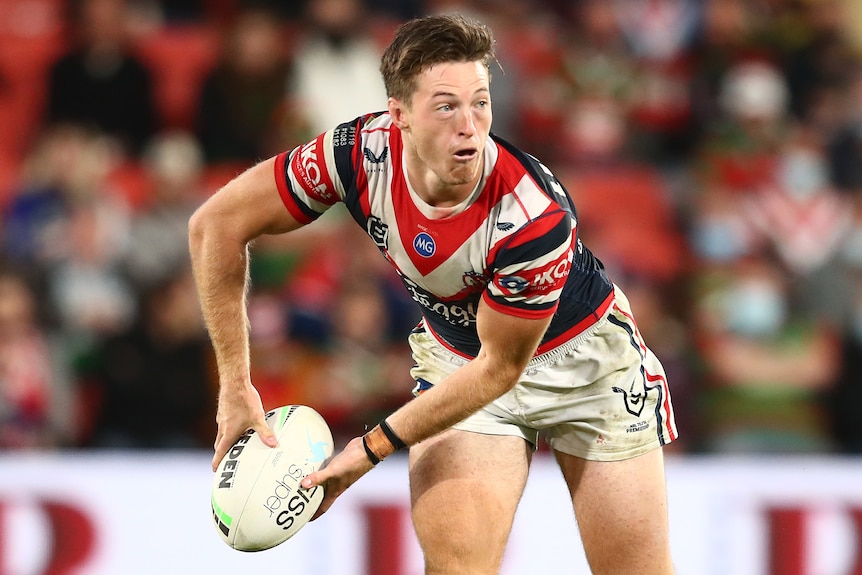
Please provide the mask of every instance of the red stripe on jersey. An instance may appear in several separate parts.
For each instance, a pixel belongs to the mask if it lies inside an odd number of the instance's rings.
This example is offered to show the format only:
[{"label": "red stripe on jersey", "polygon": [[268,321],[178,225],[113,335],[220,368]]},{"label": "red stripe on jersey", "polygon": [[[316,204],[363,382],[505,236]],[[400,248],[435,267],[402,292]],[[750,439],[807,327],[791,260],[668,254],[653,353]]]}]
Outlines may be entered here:
[{"label": "red stripe on jersey", "polygon": [[274,166],[274,176],[279,194],[286,208],[296,221],[302,224],[309,224],[314,220],[300,209],[295,198],[289,188],[285,171],[285,166],[290,152],[284,152],[279,154],[276,158]]},{"label": "red stripe on jersey", "polygon": [[[369,218],[371,211],[369,197],[369,189],[367,175],[366,171],[360,167],[356,172],[356,183],[360,208],[365,218]],[[355,165],[358,161],[356,157],[360,153],[361,145],[361,138],[356,138],[357,144],[354,148],[353,152]],[[366,222],[366,231],[368,230]]]},{"label": "red stripe on jersey", "polygon": [[555,338],[540,345],[536,354],[540,355],[553,349],[576,337],[591,327],[603,317],[614,300],[614,293],[611,292],[594,312]]},{"label": "red stripe on jersey", "polygon": [[425,327],[438,343],[446,349],[457,356],[461,357],[465,359],[470,360],[475,358],[457,349],[450,345],[432,328],[430,324],[426,320]]},{"label": "red stripe on jersey", "polygon": [[559,300],[555,301],[553,306],[545,308],[528,308],[516,307],[512,305],[504,305],[494,300],[487,291],[482,294],[483,301],[496,311],[510,316],[521,317],[527,319],[541,319],[553,315],[556,311],[559,305]]}]

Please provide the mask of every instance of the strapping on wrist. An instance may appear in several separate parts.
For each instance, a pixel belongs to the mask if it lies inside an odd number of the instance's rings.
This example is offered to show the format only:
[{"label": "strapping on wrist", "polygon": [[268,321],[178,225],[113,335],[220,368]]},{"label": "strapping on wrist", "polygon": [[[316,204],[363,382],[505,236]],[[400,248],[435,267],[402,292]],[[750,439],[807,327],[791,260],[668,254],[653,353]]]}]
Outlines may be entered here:
[{"label": "strapping on wrist", "polygon": [[396,451],[407,447],[406,443],[398,437],[386,421],[384,420],[365,434],[362,438],[363,446],[369,459],[373,465],[377,465],[381,461]]}]

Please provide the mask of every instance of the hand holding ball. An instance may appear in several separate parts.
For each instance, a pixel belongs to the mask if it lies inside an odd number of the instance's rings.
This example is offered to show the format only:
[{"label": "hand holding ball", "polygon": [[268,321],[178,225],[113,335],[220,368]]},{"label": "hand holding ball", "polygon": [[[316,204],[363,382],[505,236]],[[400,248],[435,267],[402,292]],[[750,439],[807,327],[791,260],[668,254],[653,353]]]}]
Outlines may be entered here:
[{"label": "hand holding ball", "polygon": [[311,519],[323,500],[323,486],[317,486],[308,490],[300,487],[301,479],[322,468],[332,455],[334,447],[331,432],[325,420],[312,408],[300,405],[287,405],[266,413],[266,421],[278,440],[278,445],[273,448],[265,445],[253,430],[249,430],[238,439],[219,464],[213,480],[211,499],[213,518],[220,537],[232,548],[243,551],[258,551],[276,546],[293,536]]}]

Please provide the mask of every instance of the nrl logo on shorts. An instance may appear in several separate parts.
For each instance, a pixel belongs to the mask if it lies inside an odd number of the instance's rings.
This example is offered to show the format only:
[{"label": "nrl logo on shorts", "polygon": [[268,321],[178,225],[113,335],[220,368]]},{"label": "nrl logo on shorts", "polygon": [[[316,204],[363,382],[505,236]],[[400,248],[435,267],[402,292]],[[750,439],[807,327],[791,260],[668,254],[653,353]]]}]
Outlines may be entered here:
[{"label": "nrl logo on shorts", "polygon": [[367,232],[377,246],[383,250],[388,250],[388,239],[389,231],[388,226],[375,216],[371,216],[367,222]]}]

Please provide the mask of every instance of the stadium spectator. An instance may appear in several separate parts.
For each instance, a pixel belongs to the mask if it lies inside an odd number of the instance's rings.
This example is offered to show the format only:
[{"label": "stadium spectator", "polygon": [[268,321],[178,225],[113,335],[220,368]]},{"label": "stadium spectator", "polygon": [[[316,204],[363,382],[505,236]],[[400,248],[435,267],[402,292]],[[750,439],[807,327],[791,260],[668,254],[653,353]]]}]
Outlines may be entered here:
[{"label": "stadium spectator", "polygon": [[64,437],[62,428],[55,420],[58,409],[68,408],[68,404],[60,405],[58,401],[64,392],[58,365],[51,348],[48,334],[40,323],[37,312],[38,299],[24,278],[17,273],[5,269],[0,271],[0,449],[45,449],[66,445],[68,437]]},{"label": "stadium spectator", "polygon": [[[309,137],[323,132],[336,122],[359,115],[370,109],[379,110],[386,108],[386,96],[378,71],[381,51],[370,36],[369,19],[363,0],[316,0],[306,4],[304,15],[298,26],[299,32],[294,52],[295,72],[290,86],[302,116],[307,120],[310,131]],[[331,88],[336,85],[348,87],[350,97],[345,97],[344,91]]]},{"label": "stadium spectator", "polygon": [[[99,260],[113,267],[123,255],[127,245],[129,209],[123,198],[111,190],[106,179],[116,160],[115,148],[101,135],[77,125],[55,125],[43,132],[27,159],[20,181],[3,210],[3,247],[5,258],[19,267],[33,282],[40,295],[40,312],[56,329],[74,331],[88,323],[82,317],[92,314],[99,317],[117,311],[120,317],[128,317],[130,296],[116,270],[108,278],[101,275]],[[98,276],[107,283],[89,283]]]},{"label": "stadium spectator", "polygon": [[300,140],[306,135],[294,111],[288,90],[289,79],[293,73],[283,21],[270,9],[252,4],[243,8],[230,22],[224,36],[220,61],[204,80],[197,107],[196,134],[203,148],[206,162],[254,162],[269,156],[275,150]]},{"label": "stadium spectator", "polygon": [[692,307],[693,335],[702,364],[699,425],[700,449],[722,453],[823,453],[833,449],[829,426],[821,402],[834,382],[840,366],[837,333],[831,323],[799,313],[793,305],[789,279],[781,265],[761,252],[698,269]]},{"label": "stadium spectator", "polygon": [[69,51],[53,64],[50,74],[44,124],[75,123],[101,132],[115,139],[123,151],[133,156],[138,154],[158,127],[153,80],[150,71],[139,61],[130,48],[130,39],[126,18],[126,0],[77,0],[69,3],[71,44]]},{"label": "stadium spectator", "polygon": [[187,225],[190,215],[205,196],[203,177],[205,166],[202,149],[193,135],[182,131],[170,131],[157,134],[148,145],[144,152],[142,161],[146,191],[144,201],[131,213],[129,246],[120,263],[136,291],[144,291],[152,284],[161,282],[182,267],[188,265],[187,234]]},{"label": "stadium spectator", "polygon": [[859,455],[862,454],[862,420],[858,413],[858,407],[862,402],[862,265],[855,276],[855,298],[854,305],[842,332],[841,353],[841,368],[834,388],[829,395],[828,409],[827,414],[830,419],[830,428],[833,433],[837,447],[841,452]]},{"label": "stadium spectator", "polygon": [[150,286],[140,299],[140,311],[134,324],[101,340],[92,351],[89,366],[78,374],[81,385],[90,386],[89,392],[95,396],[91,437],[84,438],[85,446],[101,448],[152,449],[187,449],[207,447],[211,440],[214,404],[211,351],[201,322],[190,272],[185,266]]}]

